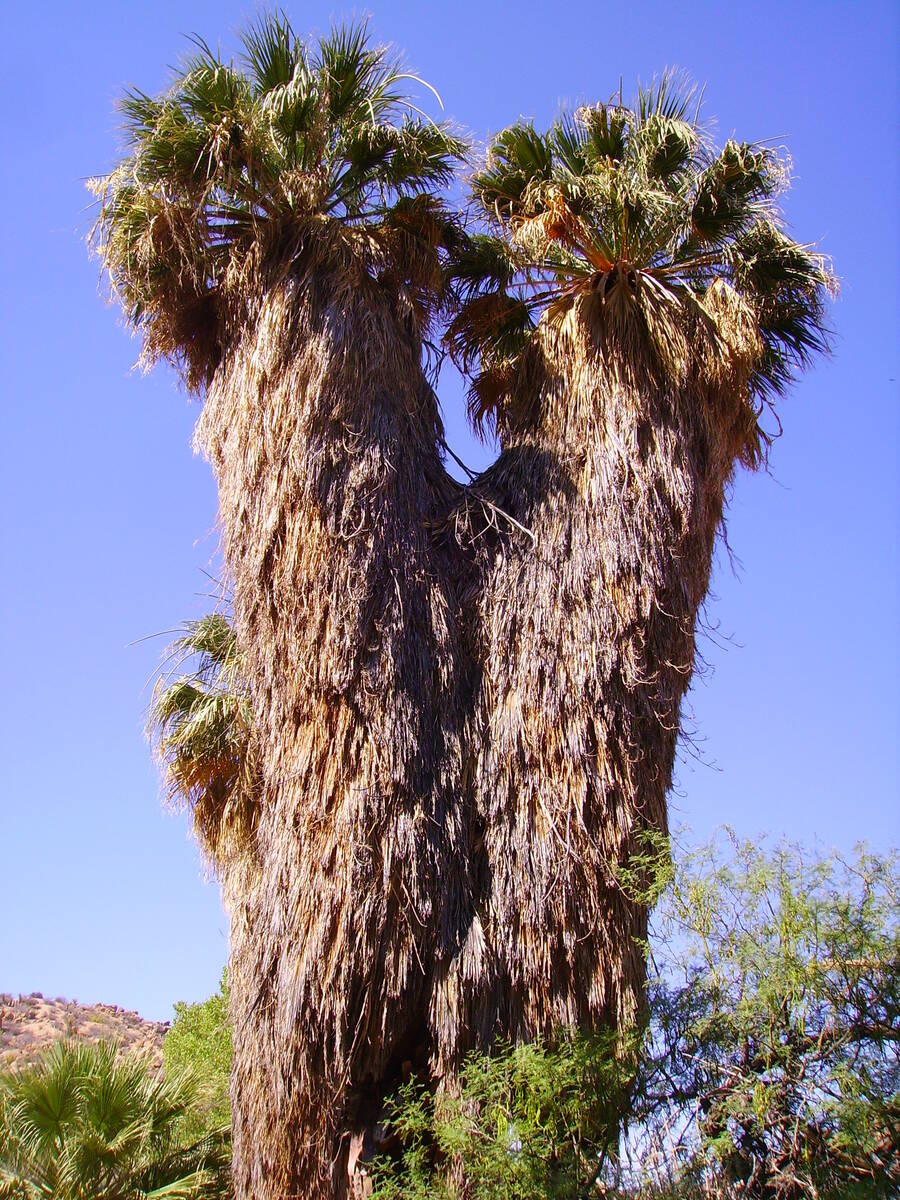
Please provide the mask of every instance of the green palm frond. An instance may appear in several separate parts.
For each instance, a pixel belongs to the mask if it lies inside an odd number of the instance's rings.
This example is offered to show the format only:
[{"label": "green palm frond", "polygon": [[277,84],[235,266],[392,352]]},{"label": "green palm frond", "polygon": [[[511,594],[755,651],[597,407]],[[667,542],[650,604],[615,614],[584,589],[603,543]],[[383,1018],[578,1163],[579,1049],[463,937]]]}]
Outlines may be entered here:
[{"label": "green palm frond", "polygon": [[490,213],[509,218],[523,200],[528,188],[549,180],[552,171],[553,157],[549,139],[537,132],[531,123],[518,122],[504,131],[493,141],[488,161],[476,177],[476,195],[482,206]]},{"label": "green palm frond", "polygon": [[274,12],[259,18],[242,31],[240,38],[243,49],[243,59],[251,74],[254,91],[258,96],[264,96],[277,88],[291,83],[299,69],[302,75],[308,74],[308,60],[306,50],[299,38],[295,35],[289,21],[283,13]]},{"label": "green palm frond", "polygon": [[[646,86],[639,84],[633,110],[638,123],[643,124],[654,118],[661,118],[667,121],[686,123],[696,126],[699,115],[700,95],[688,77],[677,71],[668,70],[654,79]],[[695,116],[689,117],[693,107]]]},{"label": "green palm frond", "polygon": [[153,1196],[197,1200],[227,1200],[231,1193],[227,1138],[223,1135],[189,1147],[178,1143],[179,1125],[193,1101],[194,1087],[189,1077],[155,1075],[143,1059],[124,1057],[116,1044],[62,1041],[48,1049],[37,1062],[0,1076],[0,1197],[33,1200],[90,1200],[101,1195],[108,1200],[149,1200]]},{"label": "green palm frond", "polygon": [[487,284],[492,290],[505,291],[512,286],[520,266],[519,257],[511,246],[504,240],[485,234],[475,234],[464,239],[454,253],[452,263],[454,281],[460,298],[464,302],[481,294]]},{"label": "green palm frond", "polygon": [[545,134],[521,121],[498,135],[472,181],[473,199],[487,230],[451,257],[451,278],[461,305],[446,338],[450,353],[470,376],[469,412],[483,420],[497,416],[515,372],[513,366],[542,316],[561,315],[578,299],[589,306],[608,334],[607,348],[654,362],[660,371],[672,371],[690,350],[686,330],[692,321],[714,334],[725,312],[750,314],[757,349],[749,402],[762,406],[784,390],[813,354],[827,350],[826,300],[834,282],[822,256],[794,242],[782,227],[777,204],[787,182],[787,165],[771,147],[730,140],[716,151],[700,119],[701,96],[683,80],[669,73],[639,92],[631,107],[613,101],[563,113]]},{"label": "green palm frond", "polygon": [[404,102],[405,94],[400,85],[404,76],[401,60],[383,47],[377,48],[369,46],[367,22],[336,26],[319,44],[317,58],[328,113],[334,123],[354,126],[361,122],[382,123]]},{"label": "green palm frond", "polygon": [[[145,361],[166,357],[180,365],[189,388],[202,390],[221,357],[228,313],[239,306],[238,281],[247,262],[324,255],[342,229],[363,270],[376,277],[386,273],[396,287],[423,291],[421,246],[408,262],[385,234],[394,207],[413,196],[428,195],[435,203],[468,147],[449,127],[424,116],[410,99],[409,90],[421,83],[389,49],[371,43],[365,22],[336,27],[316,44],[304,44],[283,14],[267,14],[243,31],[241,61],[226,61],[199,38],[166,92],[157,98],[132,89],[121,100],[127,155],[114,171],[90,184],[99,200],[99,214],[91,237],[132,325],[143,335]],[[439,303],[442,274],[427,264],[432,311]],[[431,246],[431,259],[437,259],[444,246]]]},{"label": "green palm frond", "polygon": [[198,838],[214,864],[220,865],[234,848],[248,842],[255,827],[258,778],[252,735],[252,709],[242,677],[239,653],[233,627],[222,613],[213,613],[185,625],[183,634],[168,648],[167,659],[175,663],[166,676],[159,679],[153,693],[148,726],[162,768],[168,797],[174,804],[190,808]]}]

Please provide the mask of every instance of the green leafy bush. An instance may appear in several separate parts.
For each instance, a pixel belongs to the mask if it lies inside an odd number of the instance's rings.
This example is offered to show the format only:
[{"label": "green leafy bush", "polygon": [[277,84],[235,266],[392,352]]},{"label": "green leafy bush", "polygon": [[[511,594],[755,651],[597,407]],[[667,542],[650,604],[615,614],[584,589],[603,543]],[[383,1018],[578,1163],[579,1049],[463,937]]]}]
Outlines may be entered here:
[{"label": "green leafy bush", "polygon": [[630,1056],[607,1035],[564,1038],[553,1049],[537,1044],[500,1048],[494,1056],[471,1056],[461,1069],[459,1093],[433,1092],[413,1079],[404,1086],[389,1107],[388,1124],[401,1150],[394,1158],[384,1156],[373,1166],[374,1196],[381,1200],[424,1200],[458,1196],[458,1180],[466,1179],[466,1194],[489,1200],[527,1200],[539,1196],[572,1200],[590,1193],[616,1140],[616,1113],[632,1067]]},{"label": "green leafy bush", "polygon": [[197,1100],[184,1118],[184,1135],[189,1138],[196,1138],[214,1130],[230,1125],[229,1082],[233,1050],[231,1025],[229,1020],[227,972],[223,971],[219,990],[205,1001],[191,1004],[179,1001],[174,1005],[175,1018],[163,1044],[163,1057],[167,1075],[188,1071],[196,1078]]},{"label": "green leafy bush", "polygon": [[897,854],[878,856],[859,849],[852,858],[811,853],[785,843],[770,850],[730,836],[681,858],[655,917],[650,995],[651,1026],[632,1102],[632,1122],[639,1130],[630,1143],[644,1177],[650,1162],[667,1162],[669,1175],[683,1173],[703,1179],[716,1195],[786,1200],[842,1200],[899,1194],[900,1180],[900,872]]},{"label": "green leafy bush", "polygon": [[[900,874],[897,855],[812,855],[785,843],[769,850],[728,836],[673,862],[653,847],[620,880],[621,886],[662,891],[649,950],[649,1027],[629,1045],[605,1037],[562,1037],[556,1046],[498,1047],[493,1057],[470,1058],[461,1076],[459,1094],[448,1095],[411,1080],[390,1103],[382,1152],[371,1168],[378,1200],[608,1197],[731,1200],[847,1200],[900,1195]],[[617,1124],[624,1094],[626,1118]]]}]

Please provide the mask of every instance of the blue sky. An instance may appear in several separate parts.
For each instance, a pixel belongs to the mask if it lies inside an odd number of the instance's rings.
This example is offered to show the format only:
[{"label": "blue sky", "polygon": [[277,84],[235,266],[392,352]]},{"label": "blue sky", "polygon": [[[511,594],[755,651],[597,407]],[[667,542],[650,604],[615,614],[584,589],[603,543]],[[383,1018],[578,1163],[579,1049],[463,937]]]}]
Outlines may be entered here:
[{"label": "blue sky", "polygon": [[[198,414],[164,368],[146,376],[131,370],[139,349],[99,293],[99,270],[83,245],[92,218],[82,180],[111,167],[118,149],[113,101],[126,84],[159,91],[191,31],[231,48],[234,30],[256,9],[240,2],[122,3],[17,5],[7,13],[3,97],[0,333],[4,464],[0,481],[0,634],[5,683],[0,693],[0,885],[0,988],[118,1003],[166,1019],[175,999],[199,999],[213,991],[228,948],[226,922],[181,818],[164,813],[143,732],[151,678],[167,639],[133,642],[208,610],[209,573],[217,573],[216,497],[208,466],[190,453],[191,430]],[[517,3],[383,3],[371,7],[373,32],[405,49],[411,65],[440,90],[448,114],[480,141],[520,114],[547,123],[559,102],[604,99],[672,65],[703,84],[719,138],[774,139],[792,154],[795,181],[784,207],[793,233],[831,255],[843,289],[834,307],[835,355],[805,378],[780,408],[785,432],[772,454],[771,472],[736,481],[727,534],[740,566],[735,574],[720,553],[706,620],[719,631],[700,639],[708,670],[694,683],[688,705],[696,750],[682,754],[672,812],[700,837],[725,820],[749,837],[762,831],[847,848],[861,838],[882,849],[900,842],[898,651],[900,588],[898,457],[898,20],[891,3]],[[486,462],[491,451],[472,442],[464,427],[460,384],[448,374],[439,387],[452,445],[474,466]],[[325,2],[287,7],[298,31],[323,30],[344,11]]]}]

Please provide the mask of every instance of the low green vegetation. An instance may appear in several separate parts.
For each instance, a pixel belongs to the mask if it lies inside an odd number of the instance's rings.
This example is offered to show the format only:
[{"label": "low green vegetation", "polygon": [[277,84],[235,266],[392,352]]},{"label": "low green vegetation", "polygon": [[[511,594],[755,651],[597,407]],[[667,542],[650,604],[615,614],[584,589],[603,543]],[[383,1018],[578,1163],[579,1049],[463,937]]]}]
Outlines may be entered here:
[{"label": "low green vegetation", "polygon": [[[618,1054],[610,1037],[566,1037],[553,1049],[537,1044],[501,1048],[492,1057],[471,1056],[461,1068],[459,1094],[433,1093],[412,1079],[399,1092],[390,1106],[387,1141],[394,1143],[395,1153],[383,1155],[373,1166],[377,1200],[453,1200],[464,1195],[486,1200],[528,1200],[537,1197],[572,1200],[595,1194],[595,1185],[616,1143],[614,1099],[628,1083],[630,1056]],[[458,1189],[460,1178],[466,1179],[466,1191]]]},{"label": "low green vegetation", "polygon": [[184,1123],[194,1101],[193,1085],[187,1075],[154,1073],[143,1059],[120,1055],[116,1044],[61,1041],[50,1048],[36,1063],[0,1075],[0,1200],[217,1200],[231,1198],[229,1139],[224,1131],[188,1143],[183,1136]]},{"label": "low green vegetation", "polygon": [[192,1004],[178,1002],[174,1005],[175,1018],[162,1046],[166,1076],[189,1072],[197,1079],[196,1101],[182,1118],[182,1133],[189,1138],[196,1138],[230,1124],[229,1081],[233,1051],[232,1033],[228,1012],[228,991],[227,974],[223,971],[219,990],[205,1001]]},{"label": "low green vegetation", "polygon": [[[618,878],[621,887],[658,898],[649,948],[648,1028],[629,1039],[616,1034],[560,1036],[553,1045],[498,1046],[493,1055],[467,1058],[456,1091],[436,1091],[414,1074],[395,1092],[378,1132],[378,1153],[369,1166],[373,1200],[802,1200],[885,1200],[900,1193],[900,867],[897,855],[812,855],[792,846],[761,847],[726,837],[672,861],[662,847],[652,847]],[[115,1045],[60,1042],[36,1064],[0,1076],[0,1200],[218,1200],[229,1197],[228,1082],[233,1052],[225,973],[218,991],[201,1004],[180,1003],[163,1047],[165,1078],[153,1074],[142,1060],[118,1056]],[[629,1116],[624,1128],[618,1122],[624,1093]]]},{"label": "low green vegetation", "polygon": [[700,1179],[723,1194],[787,1200],[842,1200],[899,1194],[900,1168],[900,859],[858,851],[849,859],[782,845],[771,851],[732,839],[691,853],[678,864],[656,916],[649,998],[651,1025],[633,1100],[635,1160],[666,1163],[669,1176]]},{"label": "low green vegetation", "polygon": [[[562,1037],[557,1045],[502,1049],[491,1058],[471,1057],[461,1074],[459,1094],[446,1095],[412,1079],[395,1095],[373,1175],[378,1200],[607,1197],[731,1200],[847,1200],[897,1195],[900,1182],[900,882],[897,857],[858,852],[852,859],[808,854],[786,845],[769,850],[727,839],[685,856],[675,865],[651,854],[621,884],[663,887],[650,954],[649,1025],[640,1044]],[[610,1115],[622,1087],[631,1092],[626,1128],[610,1136]]]}]

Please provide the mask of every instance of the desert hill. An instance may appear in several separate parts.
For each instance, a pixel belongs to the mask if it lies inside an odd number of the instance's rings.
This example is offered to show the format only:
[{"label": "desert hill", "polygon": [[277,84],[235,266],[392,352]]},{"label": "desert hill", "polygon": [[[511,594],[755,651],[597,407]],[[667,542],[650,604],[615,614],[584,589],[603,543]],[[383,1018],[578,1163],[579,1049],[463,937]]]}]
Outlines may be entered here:
[{"label": "desert hill", "polygon": [[148,1054],[155,1065],[162,1066],[162,1041],[169,1027],[169,1023],[144,1020],[139,1014],[113,1005],[84,1005],[62,998],[48,999],[35,991],[29,995],[0,994],[0,1070],[30,1061],[47,1046],[63,1037],[76,1037],[91,1041],[112,1040],[119,1042],[126,1052]]}]

